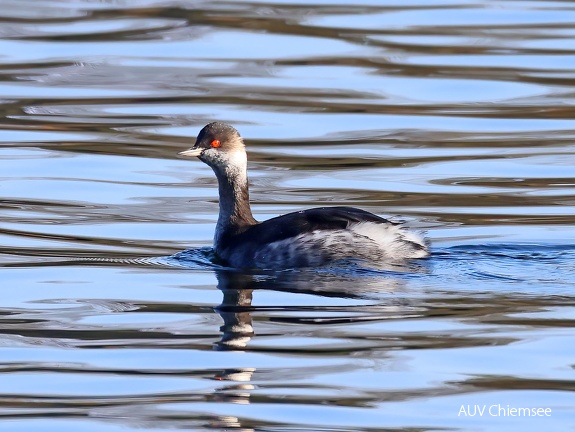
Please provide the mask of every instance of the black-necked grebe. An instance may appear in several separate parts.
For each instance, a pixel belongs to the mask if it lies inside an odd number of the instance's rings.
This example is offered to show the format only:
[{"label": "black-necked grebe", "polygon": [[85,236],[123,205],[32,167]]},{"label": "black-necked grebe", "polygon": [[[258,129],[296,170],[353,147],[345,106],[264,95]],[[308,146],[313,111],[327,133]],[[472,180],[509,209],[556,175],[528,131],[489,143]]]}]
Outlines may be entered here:
[{"label": "black-necked grebe", "polygon": [[214,122],[207,125],[201,130],[193,147],[178,154],[185,156],[195,156],[212,168],[217,178],[219,187],[219,214],[214,239],[214,249],[218,257],[230,266],[240,268],[274,268],[314,267],[338,260],[353,258],[374,262],[393,261],[425,257],[429,255],[425,240],[417,234],[403,229],[396,224],[369,212],[351,207],[328,207],[316,208],[290,213],[261,222],[255,220],[250,209],[247,172],[247,155],[243,141],[236,129],[224,123]]}]

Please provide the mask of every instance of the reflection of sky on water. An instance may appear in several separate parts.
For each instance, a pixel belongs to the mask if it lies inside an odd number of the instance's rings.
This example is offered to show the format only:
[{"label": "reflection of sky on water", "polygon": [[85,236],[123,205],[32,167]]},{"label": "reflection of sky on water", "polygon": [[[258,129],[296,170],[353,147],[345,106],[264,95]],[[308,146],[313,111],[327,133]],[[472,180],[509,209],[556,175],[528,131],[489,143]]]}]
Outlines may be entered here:
[{"label": "reflection of sky on water", "polygon": [[[470,2],[466,0],[348,1],[187,2],[147,0],[91,2],[25,2],[8,0],[0,12],[0,91],[2,98],[0,238],[3,296],[0,324],[3,422],[0,428],[12,431],[58,430],[275,430],[396,429],[563,430],[572,418],[569,401],[574,275],[573,236],[573,25],[575,13],[567,2]],[[210,247],[218,210],[216,182],[210,169],[199,161],[179,159],[175,153],[190,146],[202,125],[215,119],[233,122],[248,142],[254,214],[260,219],[319,205],[351,205],[405,220],[410,226],[428,231],[433,251],[432,259],[396,266],[366,267],[354,262],[312,272],[246,273],[228,272],[212,262]],[[456,417],[462,403],[524,406],[550,405],[554,416],[543,420]]]}]

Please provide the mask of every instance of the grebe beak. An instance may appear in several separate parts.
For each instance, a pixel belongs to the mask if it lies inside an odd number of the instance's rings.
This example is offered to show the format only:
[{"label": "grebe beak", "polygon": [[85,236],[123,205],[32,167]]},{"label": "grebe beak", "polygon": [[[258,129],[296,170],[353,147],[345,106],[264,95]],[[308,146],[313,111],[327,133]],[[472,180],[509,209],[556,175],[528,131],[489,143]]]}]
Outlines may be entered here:
[{"label": "grebe beak", "polygon": [[194,147],[189,149],[178,153],[179,155],[189,157],[196,157],[200,156],[202,152],[205,149],[197,147]]}]

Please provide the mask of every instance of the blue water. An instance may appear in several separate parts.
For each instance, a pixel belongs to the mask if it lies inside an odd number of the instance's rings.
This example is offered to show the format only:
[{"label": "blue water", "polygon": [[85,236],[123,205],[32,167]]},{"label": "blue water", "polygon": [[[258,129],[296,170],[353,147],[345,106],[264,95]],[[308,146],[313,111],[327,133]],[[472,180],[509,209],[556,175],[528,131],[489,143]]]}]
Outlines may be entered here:
[{"label": "blue water", "polygon": [[[532,1],[519,2],[447,0],[396,2],[363,0],[194,2],[153,0],[98,1],[5,0],[0,9],[0,256],[2,299],[0,310],[0,431],[232,430],[245,431],[509,431],[570,430],[575,414],[573,375],[575,311],[575,134],[573,126],[574,9],[572,2]],[[360,207],[423,232],[431,240],[432,257],[399,265],[350,261],[316,269],[240,271],[215,263],[211,247],[218,210],[216,181],[210,168],[198,161],[178,158],[206,123],[216,120],[232,123],[247,141],[252,209],[258,220],[314,206],[345,205]],[[506,415],[512,408],[548,409],[549,415]]]}]

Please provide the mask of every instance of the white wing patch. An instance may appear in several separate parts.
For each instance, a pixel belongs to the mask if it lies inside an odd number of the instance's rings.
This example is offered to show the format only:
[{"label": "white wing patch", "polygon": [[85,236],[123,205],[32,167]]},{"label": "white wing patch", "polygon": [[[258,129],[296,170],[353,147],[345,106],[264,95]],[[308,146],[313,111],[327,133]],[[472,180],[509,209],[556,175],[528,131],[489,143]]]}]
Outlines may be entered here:
[{"label": "white wing patch", "polygon": [[362,222],[351,225],[348,229],[334,230],[316,230],[265,245],[256,251],[254,259],[256,266],[264,268],[308,267],[318,266],[334,260],[354,258],[372,261],[394,261],[426,257],[429,253],[422,237],[417,234],[401,228],[395,225],[370,222]]},{"label": "white wing patch", "polygon": [[369,238],[378,244],[384,254],[387,258],[396,260],[400,259],[421,258],[425,257],[429,255],[425,241],[422,236],[414,232],[406,230],[397,225],[368,222],[361,222],[350,226],[350,230],[359,235]]}]

